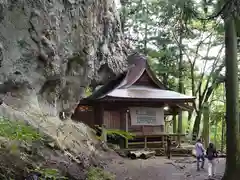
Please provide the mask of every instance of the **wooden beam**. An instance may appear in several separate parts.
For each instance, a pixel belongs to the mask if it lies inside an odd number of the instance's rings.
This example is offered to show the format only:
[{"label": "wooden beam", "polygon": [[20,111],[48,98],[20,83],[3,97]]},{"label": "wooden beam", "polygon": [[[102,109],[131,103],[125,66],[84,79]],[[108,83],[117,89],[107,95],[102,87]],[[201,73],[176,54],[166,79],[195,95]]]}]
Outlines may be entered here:
[{"label": "wooden beam", "polygon": [[177,115],[174,114],[173,117],[173,123],[172,121],[173,127],[173,133],[177,133]]},{"label": "wooden beam", "polygon": [[103,123],[104,125],[103,118],[104,114],[104,110],[101,104],[99,104],[99,103],[95,105],[94,108],[94,124],[97,125],[102,126]]},{"label": "wooden beam", "polygon": [[102,139],[104,143],[107,143],[107,132],[106,127],[103,123],[102,126]]},{"label": "wooden beam", "polygon": [[[128,132],[128,128],[129,118],[128,119],[129,115],[128,113],[129,111],[128,109],[125,114],[126,114],[126,116],[125,121],[126,119],[125,123],[126,122],[125,126],[126,130],[126,132]],[[126,138],[125,142],[126,141],[125,147],[128,148],[128,139]]]},{"label": "wooden beam", "polygon": [[105,102],[126,102],[124,103],[133,102],[137,102],[142,103],[151,102],[160,103],[158,104],[163,103],[168,103],[166,104],[170,103],[172,104],[185,103],[190,102],[190,103],[194,101],[194,99],[151,99],[151,100],[144,98],[123,98],[106,96],[106,97],[103,98],[98,100],[98,101]]},{"label": "wooden beam", "polygon": [[[183,133],[182,132],[182,112],[180,111],[178,115],[178,134],[179,134]],[[178,138],[178,146],[180,149],[181,145],[181,136],[179,135]]]},{"label": "wooden beam", "polygon": [[144,147],[146,150],[147,146],[147,136],[145,136],[144,139]]}]

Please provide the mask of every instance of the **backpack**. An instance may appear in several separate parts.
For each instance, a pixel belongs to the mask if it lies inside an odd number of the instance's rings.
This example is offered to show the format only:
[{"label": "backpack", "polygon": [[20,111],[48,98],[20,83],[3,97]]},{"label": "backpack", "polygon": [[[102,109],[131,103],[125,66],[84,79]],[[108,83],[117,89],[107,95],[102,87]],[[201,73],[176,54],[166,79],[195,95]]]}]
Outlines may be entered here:
[{"label": "backpack", "polygon": [[215,157],[215,150],[214,149],[210,149],[210,147],[207,151],[207,156],[208,160],[213,160]]}]

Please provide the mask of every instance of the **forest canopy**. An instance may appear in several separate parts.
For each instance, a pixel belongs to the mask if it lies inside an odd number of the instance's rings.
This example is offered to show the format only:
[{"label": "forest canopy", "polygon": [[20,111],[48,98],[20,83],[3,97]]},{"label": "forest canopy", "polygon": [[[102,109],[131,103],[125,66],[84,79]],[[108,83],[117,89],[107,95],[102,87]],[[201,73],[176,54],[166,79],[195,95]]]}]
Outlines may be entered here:
[{"label": "forest canopy", "polygon": [[[224,148],[225,142],[224,134],[225,130],[225,124],[224,120],[225,114],[225,64],[224,57],[225,53],[224,34],[224,25],[223,14],[230,9],[233,4],[229,2],[225,3],[221,1],[193,0],[182,1],[178,0],[165,1],[161,0],[135,0],[131,1],[125,0],[121,0],[119,7],[121,14],[121,24],[125,39],[130,47],[146,55],[152,68],[164,84],[173,90],[197,97],[194,106],[194,111],[183,115],[183,132],[188,133],[190,137],[192,134],[201,135],[202,124],[204,107],[207,105],[210,110],[210,120],[211,126],[210,130],[211,140],[215,142],[218,148]],[[170,129],[174,129],[173,124],[170,124]]]}]

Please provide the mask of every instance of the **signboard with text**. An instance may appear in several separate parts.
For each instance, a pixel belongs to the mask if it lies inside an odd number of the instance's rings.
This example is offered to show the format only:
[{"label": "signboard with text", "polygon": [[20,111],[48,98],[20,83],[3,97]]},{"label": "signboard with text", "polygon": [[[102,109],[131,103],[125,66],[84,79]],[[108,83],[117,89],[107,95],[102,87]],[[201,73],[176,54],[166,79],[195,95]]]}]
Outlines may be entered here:
[{"label": "signboard with text", "polygon": [[153,126],[164,125],[164,112],[163,108],[158,108],[140,107],[131,107],[130,110],[131,121],[131,125],[140,125]]}]

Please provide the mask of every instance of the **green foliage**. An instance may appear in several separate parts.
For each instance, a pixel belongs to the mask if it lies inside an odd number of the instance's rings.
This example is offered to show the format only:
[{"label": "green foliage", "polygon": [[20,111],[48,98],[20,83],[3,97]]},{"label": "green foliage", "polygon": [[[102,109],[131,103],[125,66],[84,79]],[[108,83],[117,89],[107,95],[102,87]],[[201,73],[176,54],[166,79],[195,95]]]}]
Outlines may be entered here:
[{"label": "green foliage", "polygon": [[87,180],[114,180],[115,178],[115,176],[109,173],[104,171],[103,169],[94,167],[91,167],[88,172],[87,175]]},{"label": "green foliage", "polygon": [[36,172],[37,172],[41,174],[40,180],[50,179],[52,180],[56,180],[60,179],[63,180],[67,180],[69,179],[61,175],[58,169],[41,168],[38,168],[33,171]]},{"label": "green foliage", "polygon": [[[105,129],[107,136],[110,137],[114,138],[119,137],[130,140],[134,138],[135,136],[133,133],[124,131],[125,130],[113,129]],[[95,127],[96,131],[102,132],[100,131],[102,131],[102,127],[101,127],[97,125]]]},{"label": "green foliage", "polygon": [[91,95],[92,93],[92,89],[90,87],[86,87],[84,93],[85,98],[86,97]]},{"label": "green foliage", "polygon": [[0,136],[5,137],[11,140],[27,141],[30,142],[35,140],[39,140],[42,139],[43,135],[38,132],[32,127],[22,122],[18,121],[11,121],[3,117],[0,117]]},{"label": "green foliage", "polygon": [[[9,142],[11,153],[18,152],[19,148],[17,143],[15,143],[15,141],[24,142],[30,143],[34,141],[39,141],[43,140],[44,142],[45,138],[44,135],[38,132],[37,130],[30,126],[22,122],[18,121],[11,121],[6,118],[2,117],[0,117],[0,136],[8,139],[13,141],[10,144]],[[62,176],[57,169],[40,168],[40,167],[33,170],[27,170],[30,172],[32,171],[40,173],[42,177],[39,179],[53,179],[51,180],[61,179],[63,180],[68,178]]]},{"label": "green foliage", "polygon": [[[226,110],[225,108],[224,85],[221,85],[217,88],[216,88],[211,98],[210,102],[211,106],[210,117],[210,138],[212,142],[214,142],[217,148],[220,149],[223,142],[223,146],[225,150],[226,140],[226,133],[225,114]],[[223,135],[223,140],[222,137],[222,129],[224,134]]]},{"label": "green foliage", "polygon": [[115,129],[112,130],[110,129],[107,130],[107,135],[114,136],[119,136],[126,139],[130,140],[134,138],[136,136],[132,133],[121,130]]},{"label": "green foliage", "polygon": [[[190,119],[186,118],[188,122],[188,126],[194,124],[195,131],[199,131],[200,122],[193,123],[189,122],[196,119],[196,114],[202,115],[202,106],[205,102],[209,102],[217,88],[219,80],[223,73],[224,68],[220,68],[223,63],[223,59],[221,51],[221,47],[224,42],[224,30],[223,21],[217,19],[206,21],[201,20],[196,17],[207,17],[213,13],[217,12],[218,3],[213,1],[173,0],[169,1],[159,0],[135,0],[131,1],[126,1],[124,5],[124,16],[123,21],[125,34],[129,40],[129,44],[133,45],[137,50],[145,54],[148,58],[151,67],[163,84],[175,91],[179,91],[179,84],[183,84],[183,92],[196,97],[196,103],[195,110]],[[215,108],[220,108],[219,104],[222,98],[213,103],[210,102],[210,109]],[[224,97],[224,92],[222,88],[219,92]],[[180,64],[180,57],[183,57],[181,67]],[[224,112],[223,108],[216,111]],[[183,56],[179,53],[182,52]],[[236,24],[238,23],[236,19]]]},{"label": "green foliage", "polygon": [[[21,154],[25,153],[20,151],[19,145],[18,142],[22,143],[23,142],[29,143],[30,144],[35,141],[44,141],[46,140],[43,134],[39,133],[37,130],[23,122],[17,121],[10,121],[9,119],[2,117],[0,117],[0,137],[3,137],[9,140],[10,140],[8,147],[10,147],[10,153],[20,152]],[[39,179],[50,179],[54,180],[59,179],[67,179],[61,175],[57,169],[53,169],[41,168],[39,166],[39,168],[28,170],[28,172],[37,172],[41,174],[41,178]],[[13,170],[9,169],[7,170],[11,171]],[[6,146],[2,146],[2,148],[4,147]],[[9,179],[10,177],[6,178]]]}]

